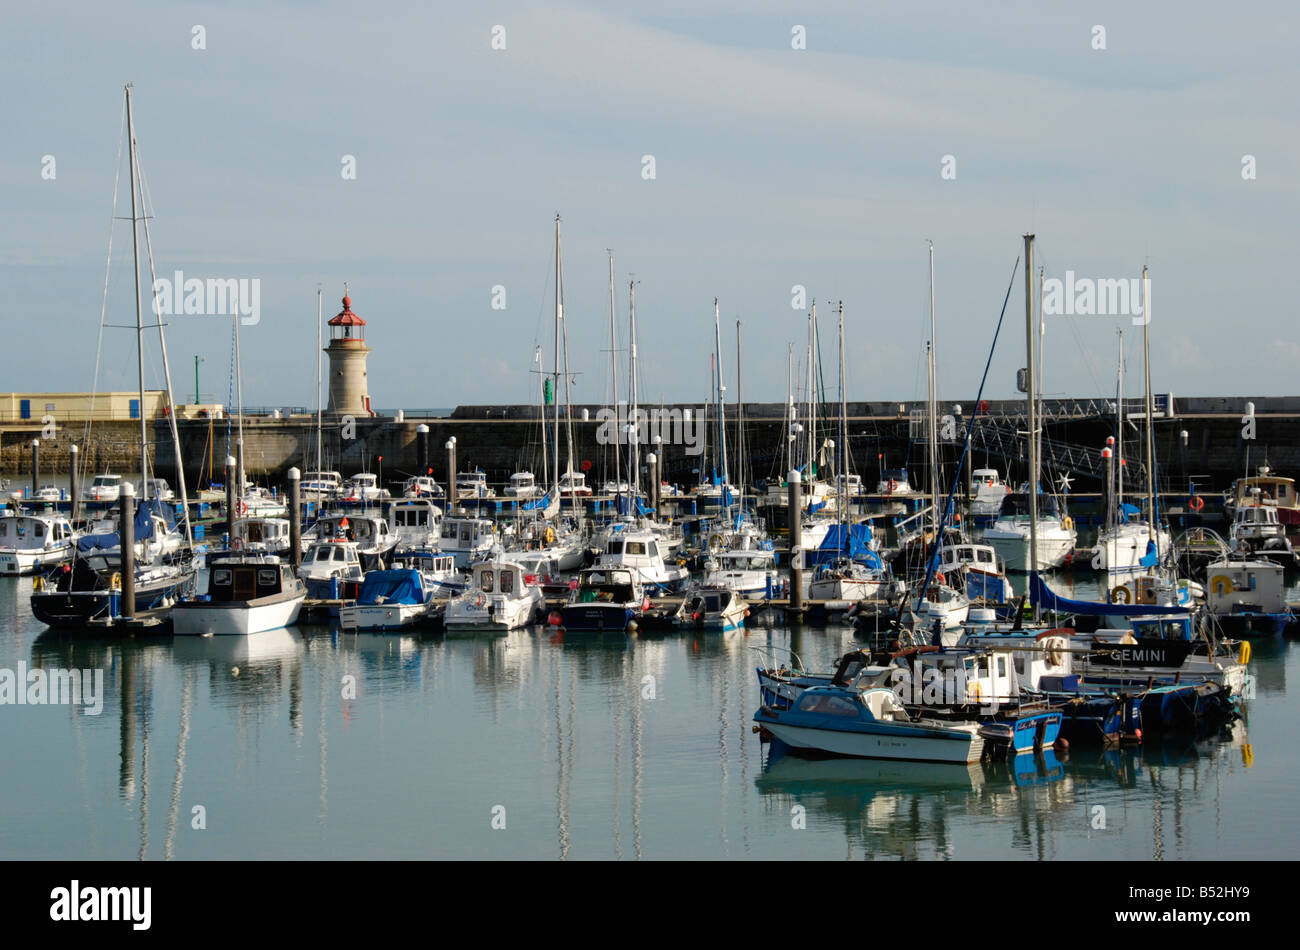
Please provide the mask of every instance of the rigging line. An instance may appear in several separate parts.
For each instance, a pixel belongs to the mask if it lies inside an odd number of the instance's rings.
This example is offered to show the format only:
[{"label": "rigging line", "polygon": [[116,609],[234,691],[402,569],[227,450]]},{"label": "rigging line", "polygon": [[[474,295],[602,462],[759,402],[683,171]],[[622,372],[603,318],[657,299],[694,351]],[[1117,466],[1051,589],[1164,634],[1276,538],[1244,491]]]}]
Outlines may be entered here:
[{"label": "rigging line", "polygon": [[[937,524],[924,582],[920,589],[914,612],[918,612],[923,598],[936,571],[945,525],[952,512],[954,499],[970,449],[972,434],[975,422],[980,413],[980,405],[1011,293],[1013,289],[1020,260],[1019,255],[1015,263],[995,332],[994,339],[989,351],[971,419],[968,425],[962,454],[954,472],[952,486],[946,501],[944,511]],[[1031,483],[1030,490],[1034,490],[1032,472],[1030,476]],[[934,503],[937,509],[937,496]]]},{"label": "rigging line", "polygon": [[137,142],[136,157],[139,168],[146,249],[149,263],[151,296],[154,302],[152,306],[157,320],[156,326],[159,332],[160,350],[168,409],[168,418],[172,445],[177,468],[178,486],[182,507],[187,544],[193,547],[193,534],[178,426],[177,413],[173,392],[162,318],[156,295],[156,274],[148,222],[153,205],[139,158],[139,150]]},{"label": "rigging line", "polygon": [[115,167],[115,184],[113,193],[112,212],[110,219],[110,231],[101,309],[101,318],[97,346],[95,368],[89,409],[83,434],[83,445],[88,449],[81,460],[83,467],[82,475],[89,472],[89,432],[94,410],[102,352],[103,333],[106,316],[107,297],[111,267],[111,259],[121,167],[122,144],[125,132],[126,106],[124,97],[117,159]]}]

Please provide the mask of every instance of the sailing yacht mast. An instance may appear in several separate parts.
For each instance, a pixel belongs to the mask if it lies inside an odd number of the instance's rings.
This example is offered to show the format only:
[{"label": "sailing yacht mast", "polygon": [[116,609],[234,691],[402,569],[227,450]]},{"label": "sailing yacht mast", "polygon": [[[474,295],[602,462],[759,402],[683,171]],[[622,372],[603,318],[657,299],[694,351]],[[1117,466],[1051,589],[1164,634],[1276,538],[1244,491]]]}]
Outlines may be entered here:
[{"label": "sailing yacht mast", "polygon": [[[729,483],[727,464],[727,454],[725,432],[725,413],[723,375],[723,368],[721,360],[721,348],[720,325],[718,300],[715,296],[715,341],[716,363],[716,391],[718,403],[718,442],[722,474],[722,491],[729,496],[727,487]],[[730,516],[730,503],[725,508]]]},{"label": "sailing yacht mast", "polygon": [[141,481],[139,499],[141,505],[148,500],[148,446],[146,422],[143,362],[143,323],[140,284],[138,234],[139,215],[137,209],[137,163],[136,140],[133,123],[131,103],[131,87],[128,83],[126,87],[126,107],[129,142],[129,162],[131,185],[133,264],[137,329],[137,355],[139,400]]},{"label": "sailing yacht mast", "polygon": [[637,340],[635,305],[635,286],[637,282],[634,278],[629,278],[630,331],[629,342],[630,368],[629,379],[629,421],[634,429],[629,435],[629,512],[635,509],[635,501],[639,496],[640,427],[637,421],[638,403]]},{"label": "sailing yacht mast", "polygon": [[[612,386],[611,391],[611,406],[614,410],[616,427],[621,428],[617,418],[618,408],[618,392],[617,379],[615,301],[614,266],[612,251],[608,251],[609,261],[609,289],[611,345],[610,349]],[[615,475],[614,482],[616,493],[621,477],[621,467],[620,434],[616,430],[613,449]]]},{"label": "sailing yacht mast", "polygon": [[1152,394],[1149,353],[1149,327],[1150,323],[1149,302],[1149,285],[1148,268],[1144,264],[1142,277],[1143,295],[1143,335],[1146,435],[1146,483],[1150,537],[1156,546],[1157,560],[1160,556],[1155,486],[1155,463],[1153,427],[1153,398]]},{"label": "sailing yacht mast", "polygon": [[847,555],[848,546],[847,527],[848,522],[847,497],[848,454],[847,449],[847,417],[845,383],[845,356],[843,304],[841,299],[839,303],[839,338],[840,360],[839,374],[840,400],[840,450],[839,497],[837,502],[840,512],[841,534],[841,542],[844,546],[843,553]]},{"label": "sailing yacht mast", "polygon": [[[1027,352],[1027,386],[1028,432],[1027,436],[1029,463],[1030,550],[1027,565],[1031,575],[1038,571],[1037,539],[1038,519],[1038,473],[1037,430],[1038,426],[1035,393],[1035,337],[1033,271],[1033,256],[1034,234],[1024,234],[1026,260],[1025,279],[1026,334]],[[1039,609],[1036,601],[1033,608],[1033,619],[1036,623],[1039,618]]]},{"label": "sailing yacht mast", "polygon": [[322,331],[323,312],[322,293],[321,289],[318,285],[318,337],[316,373],[317,419],[317,434],[316,471],[320,473],[322,466],[322,357],[323,350]]},{"label": "sailing yacht mast", "polygon": [[559,477],[559,397],[560,367],[561,323],[563,316],[561,258],[560,217],[557,213],[555,221],[555,346],[552,400],[554,408],[553,413],[553,469],[557,486]]},{"label": "sailing yacht mast", "polygon": [[736,420],[737,430],[738,490],[740,515],[744,515],[744,495],[746,482],[745,475],[745,461],[743,416],[741,361],[741,322],[738,318],[736,323],[737,339],[737,405]]},{"label": "sailing yacht mast", "polygon": [[[939,477],[937,426],[937,405],[935,387],[935,339],[936,333],[935,304],[934,248],[932,240],[929,244],[930,321],[930,340],[927,348],[928,358],[928,421],[929,433],[930,477],[932,501],[932,522],[937,528],[939,520],[938,498],[940,490]],[[936,536],[935,543],[941,543]]]},{"label": "sailing yacht mast", "polygon": [[1123,511],[1124,479],[1124,410],[1123,406],[1124,386],[1123,330],[1118,330],[1119,345],[1117,385],[1118,389],[1117,408],[1118,419],[1116,439],[1116,469],[1115,473],[1116,485],[1116,503],[1114,517],[1114,523],[1118,525]]}]

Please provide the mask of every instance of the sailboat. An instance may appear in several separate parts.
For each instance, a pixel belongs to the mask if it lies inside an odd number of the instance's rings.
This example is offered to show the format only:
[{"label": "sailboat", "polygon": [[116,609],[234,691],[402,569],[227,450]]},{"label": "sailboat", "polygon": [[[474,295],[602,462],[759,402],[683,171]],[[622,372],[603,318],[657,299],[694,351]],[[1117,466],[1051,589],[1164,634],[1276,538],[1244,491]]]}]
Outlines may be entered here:
[{"label": "sailboat", "polygon": [[839,472],[835,481],[837,492],[838,531],[830,539],[834,545],[832,556],[818,565],[810,582],[809,596],[815,600],[838,601],[855,601],[900,592],[893,584],[887,568],[876,552],[870,549],[870,527],[849,524],[847,411],[845,385],[844,318],[842,300],[839,306],[839,341],[840,355],[839,378],[840,395]]},{"label": "sailboat", "polygon": [[[1124,384],[1123,335],[1119,333],[1119,363],[1117,375],[1116,427],[1117,456],[1121,462],[1115,466],[1115,503],[1108,512],[1108,524],[1099,532],[1091,564],[1093,569],[1107,574],[1106,589],[1110,590],[1121,583],[1156,566],[1157,551],[1171,552],[1171,537],[1168,531],[1157,527],[1153,532],[1151,520],[1139,520],[1139,509],[1124,502]],[[1148,433],[1154,421],[1149,416],[1145,421]],[[1148,472],[1154,465],[1154,459],[1147,458]]]},{"label": "sailboat", "polygon": [[[1077,541],[1077,533],[1072,520],[1063,510],[1055,497],[1042,491],[1040,479],[1040,454],[1041,434],[1037,420],[1038,403],[1041,397],[1041,356],[1034,339],[1041,336],[1041,324],[1034,319],[1034,298],[1032,290],[1032,260],[1026,264],[1026,337],[1027,345],[1026,398],[1029,424],[1028,441],[1030,476],[1022,492],[1008,495],[994,524],[984,532],[983,540],[993,546],[1008,572],[1031,572],[1051,570],[1061,566],[1074,548]],[[1033,235],[1026,235],[1027,253],[1032,253]],[[1038,315],[1041,322],[1041,302]]]},{"label": "sailboat", "polygon": [[[192,538],[174,402],[161,315],[157,323],[166,389],[166,412],[169,419],[178,474],[184,524],[184,545],[180,544],[172,508],[158,499],[150,499],[149,436],[144,412],[140,411],[140,495],[134,522],[137,558],[134,569],[135,619],[166,612],[179,597],[192,592],[196,573],[192,550]],[[34,583],[31,605],[35,618],[52,627],[84,628],[92,622],[118,619],[122,584],[120,534],[106,531],[81,537],[72,565],[64,564]],[[138,383],[140,406],[144,407],[144,325],[140,281],[139,230],[143,223],[152,281],[152,255],[143,189],[138,171],[138,155],[132,115],[131,85],[125,86],[125,124],[129,142],[133,260],[135,291]]]}]

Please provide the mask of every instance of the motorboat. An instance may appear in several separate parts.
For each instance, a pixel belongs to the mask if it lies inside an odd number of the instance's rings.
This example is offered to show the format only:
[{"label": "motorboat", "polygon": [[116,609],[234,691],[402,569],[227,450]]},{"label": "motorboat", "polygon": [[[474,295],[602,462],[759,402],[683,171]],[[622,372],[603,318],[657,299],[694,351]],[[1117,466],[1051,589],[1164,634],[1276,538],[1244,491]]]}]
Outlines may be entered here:
[{"label": "motorboat", "polygon": [[104,473],[95,476],[91,483],[83,492],[83,500],[97,502],[115,503],[119,500],[121,488],[125,482],[119,474]]},{"label": "motorboat", "polygon": [[389,530],[397,539],[396,551],[436,549],[441,541],[443,510],[426,497],[408,496],[394,502],[389,509],[388,520]]},{"label": "motorboat", "polygon": [[658,536],[649,530],[632,527],[621,530],[622,525],[614,525],[602,551],[596,558],[593,567],[605,569],[627,569],[633,571],[641,583],[650,588],[662,590],[678,588],[688,577],[690,572],[675,565],[670,566],[665,561],[665,552]]},{"label": "motorboat", "polygon": [[971,474],[971,483],[972,495],[970,503],[970,513],[975,519],[995,520],[1007,495],[1011,492],[1011,488],[1002,481],[996,469],[975,469]]},{"label": "motorboat", "polygon": [[356,543],[356,548],[362,568],[366,571],[386,568],[391,565],[392,555],[400,540],[399,535],[392,530],[387,520],[379,516],[356,513],[332,513],[320,517],[304,534],[304,542],[308,545],[337,538]]},{"label": "motorboat", "polygon": [[538,497],[544,493],[536,483],[535,475],[531,472],[519,472],[511,475],[509,484],[504,489],[504,495],[522,499]]},{"label": "motorboat", "polygon": [[858,757],[967,764],[981,760],[985,740],[976,721],[951,723],[926,718],[913,718],[891,687],[874,687],[862,690],[841,686],[814,686],[803,691],[790,709],[779,710],[763,705],[753,717],[757,725],[796,751]]},{"label": "motorboat", "polygon": [[[1008,572],[1028,572],[1031,568],[1029,564],[1030,533],[1030,497],[1026,492],[1007,495],[997,520],[983,532],[983,541],[993,546]],[[1060,567],[1075,547],[1077,535],[1072,519],[1068,515],[1063,517],[1053,496],[1040,494],[1038,498],[1038,519],[1036,527],[1037,562],[1032,569],[1042,571]]]},{"label": "motorboat", "polygon": [[450,630],[466,628],[484,630],[507,631],[531,624],[535,615],[544,608],[545,600],[539,587],[525,583],[525,577],[516,564],[496,561],[483,561],[472,566],[470,583],[466,591],[448,602],[443,615],[444,626]]},{"label": "motorboat", "polygon": [[69,519],[60,513],[11,513],[0,518],[0,575],[15,575],[41,572],[70,561],[74,551],[76,535]]},{"label": "motorboat", "polygon": [[485,473],[480,470],[472,472],[458,473],[456,480],[456,499],[495,498],[496,491],[488,486]]},{"label": "motorboat", "polygon": [[388,500],[391,496],[389,491],[379,485],[377,474],[363,472],[355,475],[346,483],[341,492],[341,500],[352,503],[361,503],[365,504]]},{"label": "motorboat", "polygon": [[447,516],[442,520],[439,548],[442,552],[455,556],[457,567],[467,566],[473,561],[489,555],[497,541],[496,527],[491,519],[465,516]]},{"label": "motorboat", "polygon": [[308,595],[314,599],[328,600],[355,599],[362,583],[365,573],[356,542],[336,537],[314,542],[308,549],[298,570],[298,577],[306,583]]},{"label": "motorboat", "polygon": [[624,569],[611,570],[595,568],[581,572],[570,596],[569,603],[553,612],[549,619],[552,625],[568,631],[606,632],[624,632],[635,619],[647,608],[649,603],[642,586],[632,571]]},{"label": "motorboat", "polygon": [[368,572],[354,604],[344,605],[339,612],[340,623],[346,629],[369,630],[392,630],[406,628],[422,622],[429,617],[433,604],[433,593],[425,588],[423,575],[417,569],[394,569]]},{"label": "motorboat", "polygon": [[178,636],[247,635],[285,627],[295,623],[307,594],[307,587],[278,557],[268,554],[230,554],[210,564],[207,594],[178,601],[172,608],[173,633]]},{"label": "motorboat", "polygon": [[727,631],[742,628],[750,611],[744,600],[736,590],[722,585],[698,585],[687,591],[680,606],[673,616],[673,622],[680,627],[719,631]]},{"label": "motorboat", "polygon": [[336,500],[343,492],[343,480],[341,474],[336,471],[308,471],[300,482],[300,498],[304,501],[322,502]]},{"label": "motorboat", "polygon": [[405,483],[403,489],[403,497],[414,498],[443,499],[446,494],[445,489],[434,478],[427,476],[411,476]]}]

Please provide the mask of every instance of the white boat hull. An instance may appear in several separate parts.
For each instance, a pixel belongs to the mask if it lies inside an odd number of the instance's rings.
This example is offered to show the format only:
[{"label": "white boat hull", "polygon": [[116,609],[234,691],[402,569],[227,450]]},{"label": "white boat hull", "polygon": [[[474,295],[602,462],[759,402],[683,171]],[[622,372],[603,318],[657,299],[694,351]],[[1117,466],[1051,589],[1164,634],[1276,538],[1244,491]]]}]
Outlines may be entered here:
[{"label": "white boat hull", "polygon": [[290,626],[296,622],[305,597],[305,592],[294,598],[263,605],[209,604],[177,605],[172,611],[173,631],[175,636],[244,635]]},{"label": "white boat hull", "polygon": [[[1008,572],[1028,573],[1030,543],[1028,534],[1011,533],[999,534],[990,529],[983,535],[983,542],[992,546],[1003,561]],[[1037,539],[1037,571],[1051,570],[1061,566],[1074,548],[1077,537],[1073,532],[1058,531],[1039,532]]]},{"label": "white boat hull", "polygon": [[983,750],[983,740],[974,729],[942,735],[909,735],[901,731],[886,731],[870,733],[815,729],[764,721],[764,726],[775,736],[795,748],[807,749],[854,757],[968,764],[979,761]]},{"label": "white boat hull", "polygon": [[43,571],[67,562],[71,559],[72,550],[71,545],[40,550],[14,550],[0,552],[0,576],[21,575]]},{"label": "white boat hull", "polygon": [[339,613],[340,623],[344,628],[363,630],[383,630],[398,629],[418,623],[427,616],[429,609],[428,604],[376,604],[374,605],[355,605],[342,607]]}]

